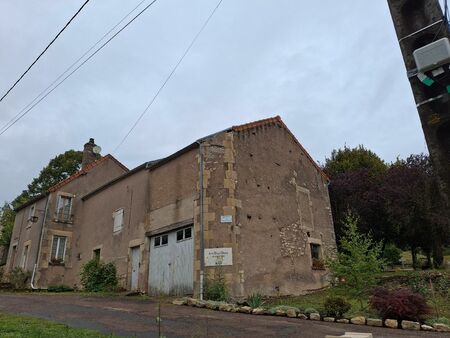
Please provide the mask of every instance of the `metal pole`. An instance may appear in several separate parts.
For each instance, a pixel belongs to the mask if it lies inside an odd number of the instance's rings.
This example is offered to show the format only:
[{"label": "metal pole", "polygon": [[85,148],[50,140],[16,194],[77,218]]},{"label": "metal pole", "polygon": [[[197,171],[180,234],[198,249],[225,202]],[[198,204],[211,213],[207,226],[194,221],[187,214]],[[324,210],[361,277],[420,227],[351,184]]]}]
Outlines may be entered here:
[{"label": "metal pole", "polygon": [[204,210],[203,206],[204,202],[203,169],[203,152],[202,141],[198,142],[199,146],[200,168],[200,173],[199,177],[200,181],[199,183],[200,193],[199,197],[200,203],[199,207],[200,211],[200,269],[200,285],[199,296],[200,300],[203,300],[204,288],[204,214]]}]

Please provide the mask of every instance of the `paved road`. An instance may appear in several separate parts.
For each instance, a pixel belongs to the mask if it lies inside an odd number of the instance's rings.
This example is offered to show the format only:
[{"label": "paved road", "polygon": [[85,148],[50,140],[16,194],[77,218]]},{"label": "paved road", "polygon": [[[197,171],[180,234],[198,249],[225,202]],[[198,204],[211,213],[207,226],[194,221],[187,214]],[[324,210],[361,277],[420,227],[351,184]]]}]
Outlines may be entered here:
[{"label": "paved road", "polygon": [[[221,312],[202,309],[164,304],[162,308],[162,325],[163,333],[167,338],[184,337],[285,337],[324,338],[326,334],[342,335],[345,331],[364,332],[372,332],[375,338],[392,337],[450,337],[448,334],[438,333],[417,332],[382,328],[374,328],[332,323],[318,322],[282,317],[260,316]],[[5,294],[0,294],[0,312],[30,315],[63,323],[73,327],[90,328],[106,333],[113,333],[117,335],[131,337],[158,337],[156,321],[157,309],[156,302],[125,298],[84,297],[76,295]]]}]

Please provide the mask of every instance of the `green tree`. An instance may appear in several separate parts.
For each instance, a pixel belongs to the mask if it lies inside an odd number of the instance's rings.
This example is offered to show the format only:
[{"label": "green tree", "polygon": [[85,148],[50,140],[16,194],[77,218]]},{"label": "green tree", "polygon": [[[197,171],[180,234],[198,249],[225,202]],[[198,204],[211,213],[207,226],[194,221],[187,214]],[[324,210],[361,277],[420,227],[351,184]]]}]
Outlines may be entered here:
[{"label": "green tree", "polygon": [[339,245],[341,236],[343,232],[346,213],[350,210],[359,216],[358,228],[364,233],[372,233],[375,239],[382,240],[386,238],[395,237],[398,235],[395,228],[392,228],[391,224],[388,220],[383,196],[380,191],[387,167],[386,163],[373,152],[361,145],[354,148],[343,147],[343,149],[333,150],[331,157],[326,159],[326,163],[324,167],[325,172],[330,176],[331,180],[329,187],[330,199],[335,230]]},{"label": "green tree", "polygon": [[345,145],[343,149],[333,150],[330,158],[326,158],[324,169],[327,174],[333,179],[340,174],[351,171],[355,171],[364,169],[374,174],[380,174],[386,171],[387,167],[386,163],[376,154],[362,145],[357,146],[359,147],[350,148]]},{"label": "green tree", "polygon": [[6,202],[5,201],[4,205],[0,209],[0,246],[9,246],[9,244],[11,239],[14,222],[15,214],[13,210],[10,205]]},{"label": "green tree", "polygon": [[69,150],[62,154],[58,155],[49,161],[49,163],[42,169],[37,177],[32,180],[32,181],[22,193],[13,200],[12,204],[14,208],[16,208],[36,196],[47,191],[52,186],[70,176],[81,169],[82,155],[82,151]]},{"label": "green tree", "polygon": [[335,259],[327,259],[327,265],[333,277],[333,282],[338,290],[348,297],[359,301],[360,306],[362,311],[364,308],[363,304],[369,293],[375,286],[377,282],[379,273],[381,272],[384,261],[381,257],[382,251],[382,242],[375,242],[370,235],[361,234],[358,230],[358,218],[354,216],[351,212],[347,212],[344,224],[345,225],[340,248]]}]

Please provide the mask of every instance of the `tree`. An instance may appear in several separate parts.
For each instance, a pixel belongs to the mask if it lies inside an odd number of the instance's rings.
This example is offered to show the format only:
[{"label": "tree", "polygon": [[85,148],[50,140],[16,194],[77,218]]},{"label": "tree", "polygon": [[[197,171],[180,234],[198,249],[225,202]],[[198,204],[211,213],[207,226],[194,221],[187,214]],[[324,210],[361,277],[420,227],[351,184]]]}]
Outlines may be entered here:
[{"label": "tree", "polygon": [[327,158],[324,169],[327,174],[332,178],[334,178],[341,174],[354,171],[365,170],[374,174],[380,174],[385,172],[387,168],[386,164],[380,157],[370,150],[365,148],[362,144],[357,147],[353,148],[346,147],[345,145],[343,149],[333,150],[330,158]]},{"label": "tree", "polygon": [[15,215],[13,210],[10,205],[6,202],[5,201],[4,205],[0,209],[0,246],[9,246],[10,240],[11,240],[12,228],[13,228]]},{"label": "tree", "polygon": [[398,229],[400,234],[397,244],[403,247],[410,247],[414,267],[418,267],[417,255],[419,248],[427,255],[428,266],[432,265],[431,259],[433,255],[433,263],[437,268],[443,264],[443,254],[442,250],[449,226],[449,221],[445,214],[439,193],[435,174],[428,156],[423,154],[409,156],[406,160],[398,160],[387,171],[382,190],[386,203],[386,209],[391,223]]},{"label": "tree", "polygon": [[324,169],[331,179],[329,189],[331,206],[337,239],[339,244],[344,226],[343,222],[349,209],[359,216],[359,228],[362,232],[367,233],[371,232],[375,239],[381,240],[389,236],[395,237],[397,234],[388,221],[384,204],[385,204],[384,198],[380,191],[387,166],[375,153],[361,146],[354,148],[343,147],[345,149],[333,150],[331,157],[326,159],[326,163]]},{"label": "tree", "polygon": [[69,150],[64,153],[57,156],[49,161],[48,165],[44,167],[36,178],[34,178],[30,184],[28,184],[27,190],[25,190],[13,200],[12,205],[16,208],[25,203],[32,198],[37,196],[42,193],[46,192],[50,187],[63,180],[81,169],[82,155],[82,151]]},{"label": "tree", "polygon": [[344,225],[345,225],[343,234],[341,238],[340,248],[335,259],[327,259],[327,265],[332,275],[336,288],[345,293],[346,296],[358,300],[362,311],[364,307],[363,302],[367,297],[369,293],[376,285],[380,271],[381,273],[384,261],[381,257],[382,251],[382,242],[375,242],[370,235],[361,234],[358,230],[358,218],[354,216],[351,212],[348,212],[345,218]]}]

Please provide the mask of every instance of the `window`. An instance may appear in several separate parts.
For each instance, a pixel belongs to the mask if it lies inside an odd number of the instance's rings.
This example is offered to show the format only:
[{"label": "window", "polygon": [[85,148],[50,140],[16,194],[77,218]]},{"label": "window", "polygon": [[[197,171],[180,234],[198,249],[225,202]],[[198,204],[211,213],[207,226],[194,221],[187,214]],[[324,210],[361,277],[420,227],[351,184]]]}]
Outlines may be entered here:
[{"label": "window", "polygon": [[312,259],[320,260],[321,259],[320,250],[320,245],[318,244],[311,243],[310,245],[311,251],[311,255]]},{"label": "window", "polygon": [[113,232],[117,232],[122,230],[123,226],[123,218],[124,210],[122,209],[117,209],[113,214]]},{"label": "window", "polygon": [[93,259],[98,260],[96,261],[100,261],[100,259],[101,249],[97,249],[93,250]]},{"label": "window", "polygon": [[191,227],[183,229],[179,230],[178,230],[176,234],[177,242],[180,241],[188,239],[192,237],[192,229]]},{"label": "window", "polygon": [[58,197],[56,213],[56,220],[62,222],[71,222],[72,197],[71,196],[63,195],[59,195]]},{"label": "window", "polygon": [[56,262],[63,263],[64,261],[65,252],[66,246],[66,239],[68,238],[61,236],[53,236],[52,250],[51,255],[51,260],[52,262]]},{"label": "window", "polygon": [[33,221],[33,219],[35,215],[35,204],[33,204],[30,208],[29,210],[28,221]]},{"label": "window", "polygon": [[23,253],[21,263],[20,265],[22,269],[24,269],[26,268],[28,255],[29,249],[29,245],[26,245],[23,250]]},{"label": "window", "polygon": [[163,235],[155,237],[154,242],[154,247],[159,247],[164,246],[168,244],[168,235],[166,234],[164,235]]}]

